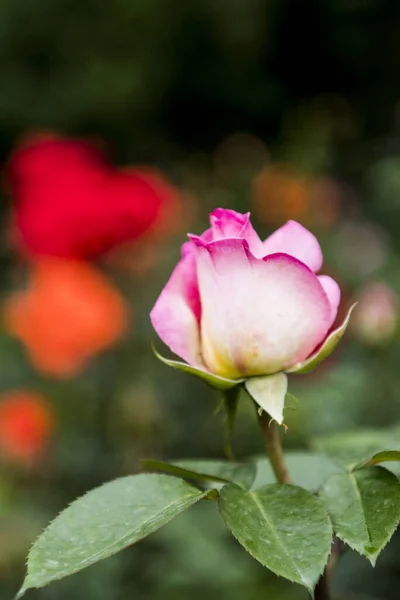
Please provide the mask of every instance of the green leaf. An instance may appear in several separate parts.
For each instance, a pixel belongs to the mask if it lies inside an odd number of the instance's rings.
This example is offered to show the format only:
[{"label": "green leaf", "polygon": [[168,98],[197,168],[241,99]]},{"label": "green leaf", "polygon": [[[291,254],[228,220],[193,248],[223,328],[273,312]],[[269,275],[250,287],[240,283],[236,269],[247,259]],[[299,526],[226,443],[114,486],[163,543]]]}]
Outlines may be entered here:
[{"label": "green leaf", "polygon": [[227,461],[213,460],[183,460],[170,463],[150,459],[142,460],[143,467],[147,469],[151,469],[173,474],[182,478],[221,483],[235,483],[245,489],[250,488],[256,475],[256,465],[254,462],[242,463],[236,463]]},{"label": "green leaf", "polygon": [[306,374],[313,370],[318,364],[330,356],[336,348],[343,336],[349,323],[352,312],[358,303],[354,303],[350,308],[344,321],[338,328],[332,331],[320,348],[306,360],[298,363],[286,371],[288,373]]},{"label": "green leaf", "polygon": [[244,381],[244,379],[233,380],[215,375],[207,371],[197,367],[192,366],[186,363],[174,360],[168,359],[159,354],[153,345],[153,351],[157,358],[166,365],[197,377],[204,381],[212,387],[223,391],[231,389]]},{"label": "green leaf", "polygon": [[[293,483],[298,486],[314,492],[318,491],[322,484],[327,479],[333,474],[343,472],[343,468],[326,457],[314,453],[290,451],[285,453],[285,461],[288,468],[290,477]],[[266,484],[275,483],[276,480],[269,460],[264,456],[257,458],[257,474],[254,482],[252,488],[256,489]]]},{"label": "green leaf", "polygon": [[246,380],[245,387],[248,392],[255,402],[275,420],[281,425],[283,421],[283,411],[287,387],[287,376],[283,373],[276,373],[278,374],[256,377],[252,377]]},{"label": "green leaf", "polygon": [[353,468],[361,462],[368,460],[376,454],[388,450],[400,450],[400,433],[398,429],[369,429],[350,431],[344,433],[331,435],[317,438],[313,442],[314,448],[319,452],[325,453],[349,468]]},{"label": "green leaf", "polygon": [[395,475],[381,467],[372,467],[349,473],[344,473],[331,476],[321,489],[320,496],[330,515],[336,535],[352,548],[369,559],[374,566],[377,557],[392,535],[400,521],[400,483]]},{"label": "green leaf", "polygon": [[332,527],[327,513],[318,498],[309,492],[296,486],[275,484],[265,486],[256,491],[246,492],[234,485],[228,485],[222,488],[219,501],[220,511],[224,520],[234,536],[254,558],[276,574],[306,587],[311,593],[323,570],[330,552],[332,537]]},{"label": "green leaf", "polygon": [[370,466],[374,466],[384,462],[400,462],[400,450],[387,450],[385,451],[379,452],[375,454],[371,457],[355,465],[354,470]]},{"label": "green leaf", "polygon": [[21,590],[20,595],[30,588],[42,587],[55,580],[65,577],[114,554],[154,532],[173,518],[206,495],[183,480],[165,475],[151,474],[141,474],[117,479],[91,491],[74,502],[51,523],[33,545],[28,557],[27,574]]}]

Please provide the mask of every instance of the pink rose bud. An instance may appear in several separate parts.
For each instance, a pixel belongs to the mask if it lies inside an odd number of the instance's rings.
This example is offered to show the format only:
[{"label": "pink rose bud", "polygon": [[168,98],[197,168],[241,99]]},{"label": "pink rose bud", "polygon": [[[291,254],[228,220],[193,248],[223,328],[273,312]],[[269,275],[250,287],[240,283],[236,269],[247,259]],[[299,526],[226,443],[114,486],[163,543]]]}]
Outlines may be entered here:
[{"label": "pink rose bud", "polygon": [[399,314],[399,298],[392,288],[382,282],[374,282],[365,286],[358,296],[358,308],[352,323],[352,332],[361,342],[370,345],[376,345],[383,344],[393,339],[398,326]]},{"label": "pink rose bud", "polygon": [[282,412],[287,386],[286,372],[304,372],[310,370],[333,350],[343,334],[348,318],[342,327],[328,335],[336,316],[340,299],[339,285],[330,277],[316,274],[321,268],[323,259],[320,246],[314,235],[295,221],[289,221],[265,240],[261,240],[251,225],[249,213],[244,215],[231,210],[217,209],[210,215],[211,227],[200,236],[189,235],[190,241],[183,245],[181,258],[151,312],[151,321],[158,335],[173,352],[185,360],[188,364],[166,361],[173,366],[194,373],[218,387],[226,389],[244,381],[247,389],[257,402],[278,421],[282,422]]}]

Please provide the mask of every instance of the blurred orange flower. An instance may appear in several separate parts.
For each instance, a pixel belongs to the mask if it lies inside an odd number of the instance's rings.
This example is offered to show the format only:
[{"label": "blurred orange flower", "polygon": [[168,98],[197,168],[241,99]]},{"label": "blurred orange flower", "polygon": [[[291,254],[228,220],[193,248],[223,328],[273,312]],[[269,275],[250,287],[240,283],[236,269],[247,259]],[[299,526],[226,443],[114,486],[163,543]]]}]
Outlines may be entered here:
[{"label": "blurred orange flower", "polygon": [[25,464],[29,464],[37,458],[43,450],[54,427],[54,418],[49,406],[43,397],[27,390],[19,390],[3,394],[0,398],[0,452],[3,457]]},{"label": "blurred orange flower", "polygon": [[86,361],[96,353],[109,347],[121,336],[127,325],[127,313],[124,300],[117,290],[94,268],[88,263],[58,259],[43,259],[34,265],[29,284],[27,289],[13,294],[6,303],[5,310],[6,327],[9,332],[20,339],[25,345],[35,366],[47,374],[57,376],[73,376],[85,366]]},{"label": "blurred orange flower", "polygon": [[330,227],[337,221],[340,209],[341,195],[338,183],[327,177],[315,177],[300,173],[291,165],[277,163],[263,169],[256,177],[254,181],[252,202],[254,211],[259,221],[272,226],[279,225],[289,219],[297,220],[308,227]]}]

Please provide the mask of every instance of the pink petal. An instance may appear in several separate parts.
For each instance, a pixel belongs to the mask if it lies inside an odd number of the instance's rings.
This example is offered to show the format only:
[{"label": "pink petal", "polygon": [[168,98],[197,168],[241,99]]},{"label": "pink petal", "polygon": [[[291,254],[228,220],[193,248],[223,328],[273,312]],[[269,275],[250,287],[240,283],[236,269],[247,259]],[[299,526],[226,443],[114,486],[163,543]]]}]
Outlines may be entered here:
[{"label": "pink petal", "polygon": [[331,309],[331,326],[336,318],[340,302],[341,294],[340,288],[336,281],[330,277],[326,275],[318,276],[319,281],[323,288],[327,296],[330,303]]},{"label": "pink petal", "polygon": [[325,337],[330,325],[331,309],[326,295],[316,276],[303,264],[293,257],[283,254],[276,254],[257,260],[249,251],[247,241],[239,239],[228,239],[206,244],[200,239],[192,237],[197,247],[197,269],[202,308],[201,330],[203,359],[210,371],[232,379],[244,376],[272,374],[306,358]]},{"label": "pink petal", "polygon": [[241,238],[247,240],[252,253],[256,256],[261,258],[265,253],[263,243],[254,229],[250,220],[250,213],[242,214],[229,209],[217,208],[210,216],[211,228],[207,230],[201,235],[201,239],[207,243],[223,239],[232,238]]},{"label": "pink petal", "polygon": [[211,227],[202,233],[200,237],[204,242],[208,243],[212,241],[213,241],[213,231]]},{"label": "pink petal", "polygon": [[278,253],[284,253],[292,256],[302,262],[315,272],[319,271],[323,262],[323,255],[318,241],[312,233],[297,222],[291,220],[271,234],[263,243],[264,249],[264,255],[268,255]]},{"label": "pink petal", "polygon": [[327,358],[334,351],[344,334],[349,323],[352,312],[358,303],[354,303],[350,308],[345,319],[341,325],[329,333],[325,340],[318,347],[307,359],[291,366],[287,371],[289,373],[297,373],[302,374],[310,372],[321,362]]},{"label": "pink petal", "polygon": [[250,213],[242,214],[229,209],[217,208],[210,215],[210,221],[213,233],[213,240],[215,241],[221,239],[236,237],[243,237],[241,234],[242,230],[246,227],[249,222]]},{"label": "pink petal", "polygon": [[164,343],[176,354],[193,366],[203,366],[200,347],[199,324],[201,309],[197,281],[195,258],[194,252],[187,247],[183,251],[183,257],[174,270],[170,278],[156,302],[150,314],[150,319],[155,330]]},{"label": "pink petal", "polygon": [[183,244],[181,248],[181,254],[183,266],[182,267],[183,282],[182,282],[184,294],[188,304],[195,316],[198,323],[200,323],[201,315],[201,305],[197,277],[196,254],[195,247],[193,243],[190,241]]}]

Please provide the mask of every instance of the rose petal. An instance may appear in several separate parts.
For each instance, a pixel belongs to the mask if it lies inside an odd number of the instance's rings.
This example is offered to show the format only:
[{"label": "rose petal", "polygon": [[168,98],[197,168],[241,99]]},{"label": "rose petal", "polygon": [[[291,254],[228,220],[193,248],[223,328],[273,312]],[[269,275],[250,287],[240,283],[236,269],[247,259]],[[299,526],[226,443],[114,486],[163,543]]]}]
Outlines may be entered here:
[{"label": "rose petal", "polygon": [[335,320],[340,302],[341,294],[340,288],[336,281],[330,277],[326,275],[322,275],[318,277],[318,278],[327,296],[331,306],[331,325]]},{"label": "rose petal", "polygon": [[318,272],[322,266],[323,260],[322,252],[318,241],[312,233],[296,221],[289,220],[286,224],[279,228],[266,239],[263,244],[264,248],[264,256],[277,253],[284,253],[294,257],[305,264],[314,272]]},{"label": "rose petal", "polygon": [[246,380],[245,385],[248,392],[258,405],[264,410],[276,421],[281,425],[283,421],[283,411],[288,384],[287,377],[284,373],[278,373],[274,375],[259,377],[253,377]]},{"label": "rose petal", "polygon": [[199,332],[200,304],[198,294],[194,254],[189,252],[179,262],[156,302],[150,314],[150,318],[153,326],[159,336],[172,351],[192,365],[203,366],[201,356]]},{"label": "rose petal", "polygon": [[246,239],[254,256],[261,258],[265,255],[263,243],[254,229],[250,220],[250,213],[243,214],[229,209],[218,208],[213,211],[210,216],[211,227],[200,236],[201,240],[206,243],[223,239],[232,238],[239,238]]},{"label": "rose petal", "polygon": [[305,374],[310,372],[321,362],[330,356],[336,348],[344,334],[349,323],[352,312],[358,303],[354,303],[350,308],[343,323],[329,334],[329,335],[312,355],[305,360],[295,364],[286,370],[287,373],[294,373]]},{"label": "rose petal", "polygon": [[229,209],[217,208],[210,214],[210,221],[213,234],[213,240],[215,241],[221,239],[236,237],[243,237],[241,234],[242,230],[246,227],[249,222],[249,217],[250,213],[242,214]]},{"label": "rose petal", "polygon": [[272,374],[306,358],[324,338],[330,325],[331,309],[326,295],[316,276],[303,264],[291,256],[280,254],[269,256],[264,259],[256,259],[249,251],[247,241],[239,239],[228,239],[206,244],[200,239],[193,237],[193,241],[197,246],[197,269],[202,308],[201,330],[203,359],[209,370],[222,376],[234,379],[244,376]]},{"label": "rose petal", "polygon": [[254,229],[250,220],[250,213],[242,214],[232,210],[219,208],[211,212],[210,219],[213,235],[213,241],[229,238],[241,238],[247,240],[250,249],[253,255],[260,258],[264,256],[264,248],[263,243]]}]

